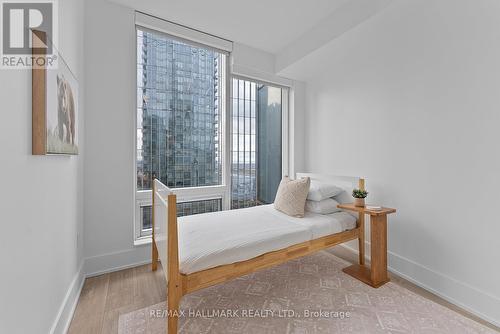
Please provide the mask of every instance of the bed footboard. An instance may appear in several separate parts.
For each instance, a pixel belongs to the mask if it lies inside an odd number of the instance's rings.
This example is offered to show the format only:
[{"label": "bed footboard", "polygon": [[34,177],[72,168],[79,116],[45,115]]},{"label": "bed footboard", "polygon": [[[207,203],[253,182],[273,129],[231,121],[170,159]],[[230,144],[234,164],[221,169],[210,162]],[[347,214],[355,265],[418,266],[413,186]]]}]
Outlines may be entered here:
[{"label": "bed footboard", "polygon": [[163,270],[167,281],[167,297],[168,333],[177,333],[180,300],[181,300],[183,293],[182,279],[179,266],[178,241],[176,195],[167,187],[155,179],[153,184],[152,201],[152,271],[157,270],[158,259],[161,261]]}]

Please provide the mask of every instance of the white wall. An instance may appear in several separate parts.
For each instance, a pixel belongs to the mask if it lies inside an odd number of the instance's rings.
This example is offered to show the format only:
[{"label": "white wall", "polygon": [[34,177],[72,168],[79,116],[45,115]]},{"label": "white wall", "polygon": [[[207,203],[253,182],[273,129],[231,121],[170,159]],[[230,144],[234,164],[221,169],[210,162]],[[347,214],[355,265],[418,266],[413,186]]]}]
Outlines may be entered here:
[{"label": "white wall", "polygon": [[[134,184],[135,180],[134,169],[134,131],[136,112],[135,106],[136,100],[136,46],[134,10],[107,1],[97,0],[88,0],[86,4],[85,22],[86,66],[86,130],[85,189],[85,241],[86,273],[91,275],[150,261],[150,245],[134,246],[133,211],[135,203]],[[248,73],[263,75],[270,81],[281,80],[273,77],[275,56],[235,42],[233,57],[234,64]],[[298,84],[299,105],[304,107],[305,101],[303,85]],[[298,138],[303,138],[303,122],[296,125]],[[301,154],[295,157],[296,162],[302,165]]]},{"label": "white wall", "polygon": [[438,0],[434,1],[398,0],[384,11],[311,55],[297,67],[297,75],[307,81],[306,163],[309,171],[366,176],[369,193],[368,201],[398,208],[398,213],[389,218],[389,265],[396,271],[490,321],[500,324],[500,244],[498,240],[500,229],[497,213],[500,161],[498,150],[500,139],[500,2],[493,0]]},{"label": "white wall", "polygon": [[[0,197],[1,226],[0,261],[2,270],[0,278],[0,333],[47,333],[51,331],[62,333],[67,325],[83,279],[81,271],[83,230],[83,163],[83,118],[84,108],[82,95],[78,96],[80,104],[80,155],[71,157],[31,156],[31,72],[27,70],[0,70],[0,108],[3,119],[0,123],[0,140],[2,147],[0,158],[2,181]],[[82,94],[84,88],[83,65],[83,23],[82,19],[83,2],[76,0],[59,1],[59,50],[77,77]]]},{"label": "white wall", "polygon": [[[266,75],[272,75],[274,72],[275,60],[275,56],[272,54],[234,41],[233,46],[233,50],[232,54],[233,66],[239,67],[243,71],[247,70],[249,72],[253,71],[257,71],[265,74]],[[242,73],[248,75],[250,73]]]},{"label": "white wall", "polygon": [[85,240],[86,272],[93,273],[134,264],[146,260],[149,253],[148,247],[133,247],[134,189],[134,144],[136,78],[135,21],[133,10],[106,1],[92,0],[86,2],[85,20],[86,68],[87,89],[85,98],[87,107],[86,122],[85,195]]}]

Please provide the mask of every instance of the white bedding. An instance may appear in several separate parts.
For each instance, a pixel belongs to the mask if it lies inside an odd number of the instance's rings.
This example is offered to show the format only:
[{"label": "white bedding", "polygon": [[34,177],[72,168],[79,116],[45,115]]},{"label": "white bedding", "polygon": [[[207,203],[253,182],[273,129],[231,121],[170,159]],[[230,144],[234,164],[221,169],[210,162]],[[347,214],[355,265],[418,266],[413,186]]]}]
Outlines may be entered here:
[{"label": "white bedding", "polygon": [[257,207],[181,217],[178,217],[180,273],[188,274],[226,264],[247,260],[271,251],[278,250],[292,245],[354,228],[357,220],[352,216],[344,212],[338,212],[328,215],[323,215],[307,212],[304,218],[294,218],[275,210],[271,204]]}]

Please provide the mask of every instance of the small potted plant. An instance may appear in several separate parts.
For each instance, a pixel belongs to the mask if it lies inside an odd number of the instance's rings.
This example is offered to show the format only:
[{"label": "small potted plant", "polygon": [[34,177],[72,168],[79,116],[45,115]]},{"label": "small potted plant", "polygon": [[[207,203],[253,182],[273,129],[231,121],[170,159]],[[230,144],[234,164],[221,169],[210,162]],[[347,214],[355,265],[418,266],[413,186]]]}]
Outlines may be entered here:
[{"label": "small potted plant", "polygon": [[368,193],[366,190],[358,189],[353,189],[352,195],[354,198],[354,205],[357,207],[364,207],[365,205],[365,198],[367,197]]}]

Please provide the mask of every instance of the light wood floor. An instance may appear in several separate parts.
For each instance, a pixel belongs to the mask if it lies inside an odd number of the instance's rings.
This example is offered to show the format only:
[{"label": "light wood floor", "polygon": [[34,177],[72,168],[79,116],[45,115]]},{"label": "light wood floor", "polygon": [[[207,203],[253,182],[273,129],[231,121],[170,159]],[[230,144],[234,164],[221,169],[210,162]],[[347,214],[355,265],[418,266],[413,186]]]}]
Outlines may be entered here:
[{"label": "light wood floor", "polygon": [[[118,319],[120,315],[155,304],[166,300],[166,282],[161,269],[153,273],[149,264],[116,272],[102,275],[86,279],[74,316],[69,329],[69,334],[81,334],[118,333]],[[455,311],[469,318],[500,332],[500,329],[467,312],[460,308],[396,275],[390,274],[391,281],[420,295]],[[336,247],[330,252],[348,261],[355,263],[357,258],[355,254],[342,247]]]}]

